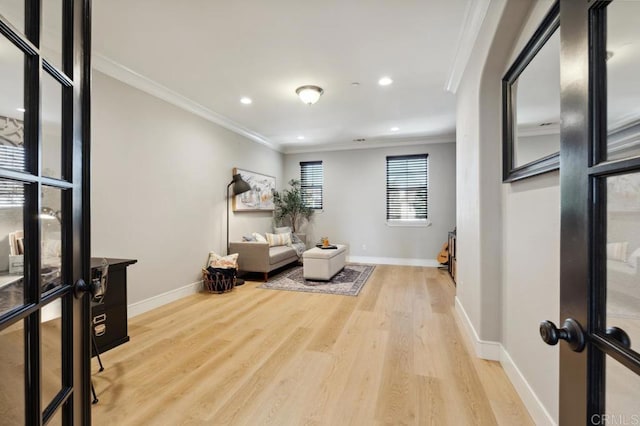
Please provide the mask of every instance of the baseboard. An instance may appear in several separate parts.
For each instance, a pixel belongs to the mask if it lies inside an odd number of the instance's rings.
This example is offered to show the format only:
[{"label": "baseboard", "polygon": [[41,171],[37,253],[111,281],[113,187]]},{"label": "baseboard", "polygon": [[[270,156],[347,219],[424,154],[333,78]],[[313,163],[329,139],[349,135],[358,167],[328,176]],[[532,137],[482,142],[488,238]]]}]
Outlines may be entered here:
[{"label": "baseboard", "polygon": [[355,263],[378,264],[409,266],[437,267],[441,265],[436,259],[421,259],[399,258],[376,257],[358,256],[347,256],[347,262]]},{"label": "baseboard", "polygon": [[456,295],[455,302],[455,310],[469,338],[470,338],[476,354],[479,358],[496,361],[500,360],[502,350],[499,342],[481,340],[479,337],[458,297]]},{"label": "baseboard", "polygon": [[500,362],[506,374],[536,425],[557,425],[532,388],[509,354],[500,342],[486,341],[481,340],[477,334],[460,300],[456,296],[455,301],[455,309],[459,319],[465,329],[466,335],[470,339],[476,353],[479,358],[496,361]]},{"label": "baseboard", "polygon": [[501,350],[500,362],[506,374],[516,390],[536,425],[551,425],[556,426],[557,424],[535,393],[522,373],[512,359],[504,347],[500,344]]},{"label": "baseboard", "polygon": [[138,302],[133,303],[128,305],[128,318],[132,318],[136,316],[185,297],[199,292],[202,287],[202,281],[198,281],[193,283],[152,297]]}]

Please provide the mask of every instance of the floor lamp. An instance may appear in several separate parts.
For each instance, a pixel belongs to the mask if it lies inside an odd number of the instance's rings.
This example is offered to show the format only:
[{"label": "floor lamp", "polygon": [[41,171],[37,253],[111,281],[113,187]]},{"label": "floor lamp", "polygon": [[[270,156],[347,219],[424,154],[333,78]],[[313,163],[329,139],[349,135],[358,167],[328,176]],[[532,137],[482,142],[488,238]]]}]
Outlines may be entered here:
[{"label": "floor lamp", "polygon": [[[235,196],[251,190],[251,186],[247,182],[243,180],[240,174],[234,174],[232,180],[227,186],[227,207],[227,236],[226,240],[227,246],[227,255],[230,254],[229,231],[229,219],[230,215],[229,208],[229,200],[230,198],[229,189],[233,184],[233,195]],[[244,280],[240,279],[236,279],[236,285],[240,285],[244,284]]]}]

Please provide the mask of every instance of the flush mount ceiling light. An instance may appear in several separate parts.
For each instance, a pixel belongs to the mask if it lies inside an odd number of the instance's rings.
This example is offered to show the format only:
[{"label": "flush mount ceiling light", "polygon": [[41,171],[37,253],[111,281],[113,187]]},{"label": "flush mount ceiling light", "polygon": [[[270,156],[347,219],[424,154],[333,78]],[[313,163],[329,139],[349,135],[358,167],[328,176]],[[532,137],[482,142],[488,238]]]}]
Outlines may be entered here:
[{"label": "flush mount ceiling light", "polygon": [[296,93],[305,104],[311,105],[316,103],[324,92],[322,88],[314,85],[306,85],[300,87],[296,89]]}]

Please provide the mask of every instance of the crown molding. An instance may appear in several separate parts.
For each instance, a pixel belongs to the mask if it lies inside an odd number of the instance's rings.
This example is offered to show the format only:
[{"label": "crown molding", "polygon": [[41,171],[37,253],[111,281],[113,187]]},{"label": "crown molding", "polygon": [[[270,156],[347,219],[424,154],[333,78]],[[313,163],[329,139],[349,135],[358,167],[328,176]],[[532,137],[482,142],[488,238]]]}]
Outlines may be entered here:
[{"label": "crown molding", "polygon": [[469,0],[463,23],[462,30],[459,36],[453,63],[451,67],[445,89],[450,92],[455,94],[458,88],[466,68],[488,10],[491,0]]},{"label": "crown molding", "polygon": [[99,53],[93,52],[92,57],[92,64],[93,68],[109,76],[185,110],[236,133],[276,151],[281,152],[280,146],[271,142],[261,135],[248,129],[224,116],[217,113],[194,101],[166,87]]},{"label": "crown molding", "polygon": [[320,152],[384,148],[389,148],[429,144],[450,143],[456,143],[456,138],[455,134],[447,134],[439,136],[429,136],[404,138],[400,137],[396,138],[374,138],[368,139],[364,142],[350,142],[321,145],[307,145],[303,146],[297,145],[281,145],[283,154],[296,154]]}]

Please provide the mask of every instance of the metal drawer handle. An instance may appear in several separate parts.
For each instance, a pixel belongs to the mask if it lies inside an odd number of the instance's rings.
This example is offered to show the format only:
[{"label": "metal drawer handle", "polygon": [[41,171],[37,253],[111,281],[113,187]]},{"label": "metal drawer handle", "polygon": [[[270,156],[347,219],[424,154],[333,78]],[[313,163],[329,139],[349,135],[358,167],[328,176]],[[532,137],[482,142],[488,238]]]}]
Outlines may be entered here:
[{"label": "metal drawer handle", "polygon": [[98,337],[104,335],[106,331],[106,325],[104,324],[100,324],[94,327],[94,333],[96,337]]},{"label": "metal drawer handle", "polygon": [[93,323],[96,324],[101,323],[106,321],[106,313],[102,313],[104,314],[96,315],[93,319]]}]

